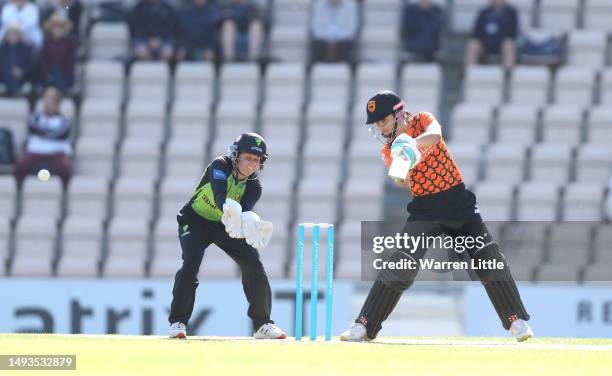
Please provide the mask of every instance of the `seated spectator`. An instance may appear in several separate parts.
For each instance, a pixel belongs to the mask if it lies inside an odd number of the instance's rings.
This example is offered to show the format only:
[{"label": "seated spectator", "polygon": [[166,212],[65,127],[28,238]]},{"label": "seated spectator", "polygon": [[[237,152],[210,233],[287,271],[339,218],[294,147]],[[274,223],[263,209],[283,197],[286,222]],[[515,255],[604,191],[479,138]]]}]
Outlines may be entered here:
[{"label": "seated spectator", "polygon": [[72,26],[71,22],[61,13],[56,13],[45,22],[46,33],[40,60],[40,71],[42,83],[46,86],[53,86],[57,88],[64,94],[73,86],[75,78],[75,52],[76,48],[74,38],[70,33]]},{"label": "seated spectator", "polygon": [[18,94],[24,83],[31,81],[33,71],[36,63],[32,46],[23,41],[21,29],[18,25],[14,25],[8,27],[4,35],[4,39],[0,45],[0,68],[1,80],[6,87],[7,94],[10,96]]},{"label": "seated spectator", "polygon": [[329,62],[350,61],[352,58],[357,28],[358,18],[358,8],[353,0],[317,0],[312,14],[311,29],[313,44],[312,49],[313,61],[324,61]]},{"label": "seated spectator", "polygon": [[60,113],[61,93],[56,89],[52,87],[46,89],[43,95],[43,110],[32,113],[28,121],[29,134],[24,152],[18,160],[15,167],[15,176],[19,185],[21,185],[26,175],[36,172],[45,167],[53,174],[60,175],[65,187],[70,177],[71,164],[70,157],[72,153],[71,143],[69,138],[71,125],[68,119]]},{"label": "seated spectator", "polygon": [[178,60],[203,60],[212,61],[219,58],[219,45],[218,30],[222,20],[222,11],[221,7],[216,0],[192,0],[192,3],[186,6],[179,14],[180,36],[180,47],[177,54]]},{"label": "seated spectator", "polygon": [[241,61],[254,60],[259,59],[264,29],[258,6],[253,0],[230,0],[225,12],[225,19],[222,29],[222,38],[224,57],[226,61]]},{"label": "seated spectator", "polygon": [[475,24],[471,38],[467,45],[465,62],[466,66],[472,65],[477,63],[483,54],[497,55],[501,54],[502,62],[503,66],[507,69],[511,69],[515,63],[516,57],[516,40],[519,28],[517,11],[504,0],[491,0],[491,4],[480,11]]},{"label": "seated spectator", "polygon": [[404,9],[401,30],[402,44],[404,51],[408,53],[414,60],[429,62],[434,61],[436,52],[439,50],[440,36],[443,24],[443,12],[441,8],[436,5],[431,3],[431,0],[419,0],[418,4],[416,3],[407,3]]},{"label": "seated spectator", "polygon": [[80,0],[39,0],[39,3],[41,11],[41,17],[44,25],[48,18],[57,13],[60,12],[73,24],[70,32],[74,37],[76,41],[79,37],[80,21],[83,10],[83,6]]},{"label": "seated spectator", "polygon": [[174,9],[171,5],[164,0],[140,0],[129,14],[127,19],[131,34],[135,58],[141,60],[162,59],[168,61],[172,60],[174,56],[176,40],[178,36],[178,19]]},{"label": "seated spectator", "polygon": [[38,7],[27,0],[12,0],[4,5],[0,16],[1,20],[0,39],[2,39],[8,28],[16,24],[20,25],[23,35],[24,41],[32,44],[38,49],[42,46],[43,38],[39,23],[39,12]]}]

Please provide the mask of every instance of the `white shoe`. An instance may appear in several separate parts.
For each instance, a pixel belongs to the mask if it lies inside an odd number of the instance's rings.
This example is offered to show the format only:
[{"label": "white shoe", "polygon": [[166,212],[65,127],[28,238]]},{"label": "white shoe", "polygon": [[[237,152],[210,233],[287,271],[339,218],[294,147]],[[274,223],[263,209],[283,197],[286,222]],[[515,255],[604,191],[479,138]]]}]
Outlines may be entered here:
[{"label": "white shoe", "polygon": [[510,330],[511,334],[515,337],[518,342],[522,342],[534,336],[534,333],[526,321],[521,319],[516,319],[518,320],[513,321],[511,325]]},{"label": "white shoe", "polygon": [[174,338],[185,339],[186,337],[186,325],[180,322],[174,322],[170,327],[170,331],[169,336],[170,338]]},{"label": "white shoe", "polygon": [[352,323],[349,329],[343,332],[340,336],[340,340],[342,341],[355,342],[359,342],[370,341],[371,339],[367,337],[367,333],[366,328],[363,324],[359,323]]},{"label": "white shoe", "polygon": [[254,339],[286,339],[287,335],[285,332],[275,325],[271,323],[266,323],[259,328],[254,334]]}]

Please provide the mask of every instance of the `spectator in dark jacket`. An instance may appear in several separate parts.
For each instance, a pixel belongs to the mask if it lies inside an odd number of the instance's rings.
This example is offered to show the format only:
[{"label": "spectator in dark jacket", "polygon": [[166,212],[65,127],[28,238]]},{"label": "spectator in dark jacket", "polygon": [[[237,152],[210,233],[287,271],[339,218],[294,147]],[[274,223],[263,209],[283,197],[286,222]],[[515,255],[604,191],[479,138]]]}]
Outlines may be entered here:
[{"label": "spectator in dark jacket", "polygon": [[180,48],[177,55],[179,60],[185,59],[190,60],[204,60],[211,61],[219,58],[219,41],[218,32],[223,16],[222,9],[217,0],[192,0],[192,3],[186,6],[179,14],[180,34]]},{"label": "spectator in dark jacket", "polygon": [[404,9],[401,30],[402,43],[404,51],[413,56],[417,60],[430,62],[434,60],[435,55],[439,48],[440,36],[443,24],[443,10],[435,4],[431,4],[431,0],[420,0],[419,3],[407,3]]},{"label": "spectator in dark jacket", "polygon": [[32,71],[35,65],[34,51],[32,46],[24,41],[20,27],[17,25],[12,25],[7,27],[4,37],[4,39],[0,45],[0,65],[1,81],[5,84],[8,95],[16,95],[24,83],[31,80]]},{"label": "spectator in dark jacket", "polygon": [[224,23],[222,29],[222,36],[224,56],[226,61],[240,61],[255,60],[260,57],[260,53],[263,36],[264,28],[260,10],[257,4],[251,0],[230,0],[225,12],[226,21]]},{"label": "spectator in dark jacket", "polygon": [[134,52],[136,58],[142,60],[161,59],[169,61],[174,57],[175,47],[178,35],[178,19],[174,8],[164,0],[141,0],[132,10],[128,16],[128,23],[132,39]]},{"label": "spectator in dark jacket", "polygon": [[42,83],[46,86],[56,86],[64,95],[74,84],[75,51],[76,47],[74,38],[70,31],[73,28],[71,22],[61,13],[55,13],[45,23],[46,33],[40,60],[41,78]]},{"label": "spectator in dark jacket", "polygon": [[47,168],[50,172],[60,175],[65,187],[70,177],[72,147],[69,136],[71,125],[68,119],[60,113],[61,93],[56,89],[50,86],[43,95],[43,110],[30,115],[28,122],[28,128],[29,134],[25,151],[16,163],[15,170],[15,176],[20,186],[25,176],[31,173],[35,173],[42,168]]},{"label": "spectator in dark jacket", "polygon": [[41,10],[41,19],[43,20],[43,24],[53,15],[60,12],[73,24],[70,32],[74,37],[75,41],[78,40],[79,34],[81,17],[83,10],[83,6],[80,0],[47,0],[44,4],[40,4]]},{"label": "spectator in dark jacket", "polygon": [[504,0],[491,0],[491,4],[481,10],[477,18],[473,31],[472,36],[468,43],[465,62],[466,66],[477,63],[483,53],[493,55],[501,55],[503,66],[508,69],[512,68],[516,59],[516,40],[518,33],[519,25],[517,11]]}]

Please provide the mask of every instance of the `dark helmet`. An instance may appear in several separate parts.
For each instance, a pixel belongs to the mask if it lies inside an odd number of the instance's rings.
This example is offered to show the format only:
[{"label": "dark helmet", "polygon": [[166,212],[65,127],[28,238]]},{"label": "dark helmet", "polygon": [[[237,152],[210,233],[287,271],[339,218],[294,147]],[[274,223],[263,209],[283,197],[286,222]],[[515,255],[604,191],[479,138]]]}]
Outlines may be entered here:
[{"label": "dark helmet", "polygon": [[366,108],[367,116],[366,124],[372,124],[384,119],[387,115],[394,114],[396,118],[403,113],[405,105],[399,96],[393,92],[388,90],[384,90],[377,93],[368,100]]},{"label": "dark helmet", "polygon": [[253,154],[257,155],[261,157],[261,169],[268,157],[266,143],[262,136],[258,134],[254,133],[243,133],[237,138],[229,148],[230,156],[234,164],[239,153],[244,152]]}]

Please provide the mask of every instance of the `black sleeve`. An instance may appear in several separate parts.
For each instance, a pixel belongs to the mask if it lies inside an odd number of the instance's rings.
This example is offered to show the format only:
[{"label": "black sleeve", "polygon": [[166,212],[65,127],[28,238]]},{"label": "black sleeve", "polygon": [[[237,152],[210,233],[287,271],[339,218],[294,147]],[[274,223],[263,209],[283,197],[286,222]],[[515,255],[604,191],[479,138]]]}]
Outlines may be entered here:
[{"label": "black sleeve", "polygon": [[472,32],[472,37],[481,40],[485,38],[484,31],[485,17],[486,9],[482,9],[479,13]]},{"label": "black sleeve", "polygon": [[225,203],[227,191],[227,181],[232,171],[231,165],[230,165],[222,158],[216,158],[210,165],[208,169],[209,178],[216,206],[221,210],[223,210],[223,204]]},{"label": "black sleeve", "polygon": [[244,196],[241,202],[241,204],[243,211],[251,211],[256,203],[260,199],[262,192],[262,187],[258,178],[253,180],[249,180],[246,187]]}]

